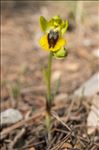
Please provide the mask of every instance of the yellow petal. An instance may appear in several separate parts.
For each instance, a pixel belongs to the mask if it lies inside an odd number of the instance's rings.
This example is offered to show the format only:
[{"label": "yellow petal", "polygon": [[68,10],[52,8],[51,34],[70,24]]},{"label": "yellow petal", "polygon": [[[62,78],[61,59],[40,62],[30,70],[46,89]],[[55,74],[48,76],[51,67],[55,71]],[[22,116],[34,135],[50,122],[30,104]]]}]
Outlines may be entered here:
[{"label": "yellow petal", "polygon": [[48,51],[56,51],[62,47],[66,44],[66,42],[64,38],[59,38],[55,46],[54,45],[54,49],[53,47],[49,48],[48,39],[47,40],[47,35],[45,35],[41,37],[39,41],[39,43],[43,49],[47,50]]},{"label": "yellow petal", "polygon": [[47,50],[51,50],[49,48],[47,37],[47,35],[45,35],[41,37],[39,41],[39,43],[43,49]]}]

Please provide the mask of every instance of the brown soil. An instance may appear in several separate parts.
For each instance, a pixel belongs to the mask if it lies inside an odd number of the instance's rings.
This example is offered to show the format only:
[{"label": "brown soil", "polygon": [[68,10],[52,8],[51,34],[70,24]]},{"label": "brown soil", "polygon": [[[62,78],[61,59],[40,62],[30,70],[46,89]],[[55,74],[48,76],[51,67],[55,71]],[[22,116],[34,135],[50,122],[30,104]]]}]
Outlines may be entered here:
[{"label": "brown soil", "polygon": [[[1,83],[1,111],[5,110],[12,107],[20,110],[24,117],[23,122],[19,122],[13,125],[7,127],[1,127],[1,141],[0,146],[2,150],[43,150],[98,150],[99,146],[99,131],[95,130],[95,132],[90,135],[87,134],[87,127],[86,123],[87,119],[90,109],[92,97],[88,98],[77,99],[73,96],[73,92],[95,73],[98,71],[98,59],[92,54],[95,49],[99,48],[97,31],[98,32],[97,26],[98,14],[97,8],[98,9],[97,3],[90,2],[92,3],[85,4],[85,14],[81,28],[80,34],[78,28],[75,28],[75,24],[71,25],[71,29],[67,32],[66,36],[65,36],[68,42],[67,46],[68,52],[68,57],[63,60],[58,60],[54,59],[53,62],[52,87],[56,86],[55,85],[55,78],[57,74],[61,74],[61,84],[53,105],[52,110],[52,123],[51,138],[48,142],[47,133],[45,127],[44,121],[45,111],[45,98],[46,88],[44,84],[42,73],[42,66],[47,64],[47,59],[48,53],[40,49],[38,44],[38,40],[41,34],[40,31],[39,23],[38,23],[40,15],[43,15],[48,18],[57,14],[61,13],[62,18],[68,18],[69,8],[65,11],[66,7],[66,2],[57,2],[57,6],[55,2],[31,2],[28,7],[21,5],[14,8],[4,8],[2,12],[2,21],[1,28],[2,26],[1,34],[2,38],[1,45],[1,60],[2,64],[1,73],[2,78]],[[89,46],[85,46],[83,43],[85,39],[89,39],[92,41]]]}]

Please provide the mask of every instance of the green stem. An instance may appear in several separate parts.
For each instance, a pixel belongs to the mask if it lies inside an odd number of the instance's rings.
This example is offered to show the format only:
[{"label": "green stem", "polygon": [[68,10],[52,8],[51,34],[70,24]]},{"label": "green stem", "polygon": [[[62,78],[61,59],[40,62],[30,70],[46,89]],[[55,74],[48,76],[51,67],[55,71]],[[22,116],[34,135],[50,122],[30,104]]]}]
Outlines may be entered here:
[{"label": "green stem", "polygon": [[48,83],[47,92],[48,96],[47,94],[48,102],[51,103],[51,74],[52,60],[52,52],[50,52],[48,60]]},{"label": "green stem", "polygon": [[46,83],[48,83],[47,86],[47,94],[46,107],[46,125],[48,133],[48,139],[49,141],[51,137],[50,133],[51,125],[51,112],[50,114],[52,102],[51,88],[51,75],[52,61],[52,55],[53,57],[52,52],[50,52],[48,60],[48,73],[47,71],[48,75],[48,79],[47,77],[48,82]]}]

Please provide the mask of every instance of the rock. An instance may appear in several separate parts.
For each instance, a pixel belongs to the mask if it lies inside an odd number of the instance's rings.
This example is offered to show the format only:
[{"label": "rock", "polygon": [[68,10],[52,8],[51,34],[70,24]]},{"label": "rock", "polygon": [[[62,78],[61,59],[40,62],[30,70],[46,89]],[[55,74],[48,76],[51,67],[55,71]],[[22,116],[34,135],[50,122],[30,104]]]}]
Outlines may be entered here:
[{"label": "rock", "polygon": [[23,119],[23,116],[22,115],[18,110],[10,108],[11,109],[8,109],[0,113],[1,119],[1,126],[6,125],[12,124],[17,122]]},{"label": "rock", "polygon": [[94,50],[93,50],[92,54],[97,57],[99,58],[99,48]]},{"label": "rock", "polygon": [[74,95],[79,96],[83,96],[81,95],[86,96],[91,96],[99,92],[99,72],[94,75],[87,81],[78,89],[74,92]]}]

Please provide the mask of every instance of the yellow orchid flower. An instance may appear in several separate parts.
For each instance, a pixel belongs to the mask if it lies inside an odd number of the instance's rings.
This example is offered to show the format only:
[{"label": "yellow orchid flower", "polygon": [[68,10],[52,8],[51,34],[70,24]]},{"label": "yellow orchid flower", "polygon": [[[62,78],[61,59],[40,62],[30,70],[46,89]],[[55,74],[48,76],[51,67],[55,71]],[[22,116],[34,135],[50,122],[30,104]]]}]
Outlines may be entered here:
[{"label": "yellow orchid flower", "polygon": [[[51,35],[50,34],[46,34],[42,36],[39,41],[40,46],[45,50],[49,51],[53,51],[54,52],[58,50],[66,44],[66,40],[63,38],[58,36],[58,38],[55,34],[54,38],[52,37],[50,38]],[[54,31],[51,30],[50,33],[52,31],[54,34]]]}]

